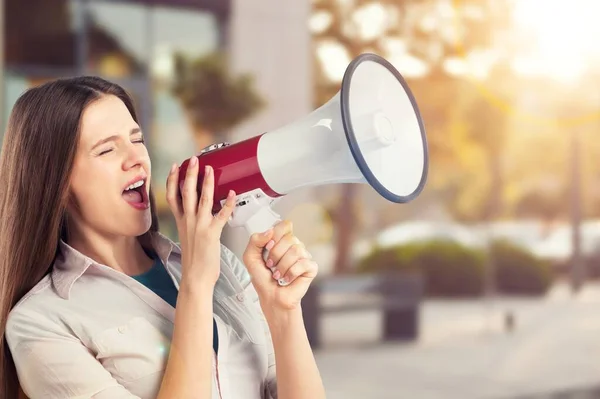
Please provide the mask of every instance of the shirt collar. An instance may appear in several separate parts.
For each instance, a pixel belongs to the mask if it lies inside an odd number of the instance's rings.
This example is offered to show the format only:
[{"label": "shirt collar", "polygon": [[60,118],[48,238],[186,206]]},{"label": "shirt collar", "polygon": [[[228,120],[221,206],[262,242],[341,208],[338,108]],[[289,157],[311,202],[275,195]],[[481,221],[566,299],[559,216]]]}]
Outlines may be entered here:
[{"label": "shirt collar", "polygon": [[[87,271],[90,266],[100,264],[69,245],[61,239],[59,242],[59,249],[53,265],[53,269],[51,273],[52,284],[59,295],[64,299],[68,299],[71,288],[76,281]],[[171,240],[159,232],[150,232],[150,244],[165,266],[168,259],[173,252],[180,253],[179,247]]]}]

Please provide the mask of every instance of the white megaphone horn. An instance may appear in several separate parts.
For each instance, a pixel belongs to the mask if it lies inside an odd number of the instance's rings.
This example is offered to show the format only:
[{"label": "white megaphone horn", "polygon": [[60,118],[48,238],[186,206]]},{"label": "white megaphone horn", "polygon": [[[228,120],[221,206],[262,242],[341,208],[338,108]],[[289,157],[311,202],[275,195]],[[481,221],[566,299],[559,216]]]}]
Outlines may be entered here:
[{"label": "white megaphone horn", "polygon": [[[415,199],[424,188],[428,170],[428,152],[425,130],[415,99],[403,77],[388,61],[375,54],[362,54],[352,61],[345,72],[340,91],[325,104],[305,117],[272,131],[267,132],[234,144],[224,143],[214,144],[202,150],[198,156],[201,172],[206,164],[213,167],[215,182],[213,211],[218,213],[231,189],[236,192],[236,207],[229,223],[232,227],[245,227],[249,234],[267,230],[281,219],[271,208],[275,201],[299,188],[340,183],[366,183],[391,202],[404,203]],[[189,159],[181,164],[179,179],[180,186],[184,181]],[[201,189],[204,174],[199,173],[197,190]]]}]

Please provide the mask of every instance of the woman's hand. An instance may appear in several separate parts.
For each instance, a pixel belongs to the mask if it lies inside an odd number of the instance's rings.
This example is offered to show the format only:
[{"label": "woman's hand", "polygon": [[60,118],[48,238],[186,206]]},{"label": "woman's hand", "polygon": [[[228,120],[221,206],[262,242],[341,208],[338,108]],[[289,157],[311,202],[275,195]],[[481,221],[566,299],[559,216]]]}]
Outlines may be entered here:
[{"label": "woman's hand", "polygon": [[174,164],[167,180],[167,201],[176,221],[182,252],[182,282],[207,284],[213,288],[220,274],[220,239],[222,231],[233,211],[234,205],[235,193],[230,191],[225,204],[218,214],[213,216],[212,212],[214,189],[214,173],[212,167],[206,166],[200,198],[198,200],[197,187],[199,168],[198,158],[195,156],[190,159],[180,197],[178,184],[179,168]]},{"label": "woman's hand", "polygon": [[[291,222],[284,220],[265,233],[259,233],[252,235],[243,255],[243,259],[252,278],[252,282],[258,294],[263,309],[276,310],[293,310],[299,307],[301,300],[307,291],[312,281],[318,273],[318,266],[314,261],[302,242],[293,233],[293,226]],[[266,263],[263,258],[263,248],[268,249],[269,253]],[[287,284],[283,286],[278,285],[278,279],[282,279]]]}]

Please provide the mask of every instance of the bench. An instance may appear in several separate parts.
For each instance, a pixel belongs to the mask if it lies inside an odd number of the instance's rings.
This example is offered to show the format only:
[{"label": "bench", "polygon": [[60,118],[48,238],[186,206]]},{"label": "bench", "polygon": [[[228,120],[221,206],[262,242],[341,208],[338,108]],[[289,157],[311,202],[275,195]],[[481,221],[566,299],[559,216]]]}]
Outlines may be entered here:
[{"label": "bench", "polygon": [[309,341],[314,349],[322,347],[321,326],[323,317],[327,314],[353,312],[365,310],[379,310],[383,312],[382,323],[382,341],[407,341],[414,340],[418,337],[419,307],[423,294],[423,280],[420,275],[395,273],[388,273],[361,275],[335,276],[319,278],[312,283],[302,301],[303,317]]}]

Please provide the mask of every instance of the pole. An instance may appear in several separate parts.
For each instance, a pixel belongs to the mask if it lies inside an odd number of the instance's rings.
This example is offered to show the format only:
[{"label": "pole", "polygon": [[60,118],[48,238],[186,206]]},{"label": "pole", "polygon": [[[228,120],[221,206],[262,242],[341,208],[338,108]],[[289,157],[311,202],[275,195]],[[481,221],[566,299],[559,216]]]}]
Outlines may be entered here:
[{"label": "pole", "polygon": [[76,42],[75,51],[77,74],[80,75],[85,75],[87,72],[87,65],[89,48],[88,47],[89,33],[88,35],[89,23],[88,19],[89,17],[89,0],[82,0],[76,3],[76,15],[75,17],[78,23],[75,30],[76,34]]},{"label": "pole", "polygon": [[487,308],[486,310],[487,318],[486,328],[491,332],[493,328],[493,321],[495,309],[495,301],[498,289],[497,284],[497,268],[494,250],[494,243],[493,224],[499,216],[503,205],[501,196],[503,184],[502,173],[502,154],[496,154],[492,151],[488,155],[489,168],[491,176],[490,196],[488,202],[486,222],[485,253],[485,266],[484,295]]},{"label": "pole", "polygon": [[579,128],[575,127],[572,132],[571,137],[571,201],[570,205],[571,209],[571,225],[572,229],[571,234],[572,245],[571,266],[572,292],[577,293],[583,284],[585,279],[585,267],[581,253],[581,226],[582,212],[581,175],[580,155],[581,151],[580,135]]}]

